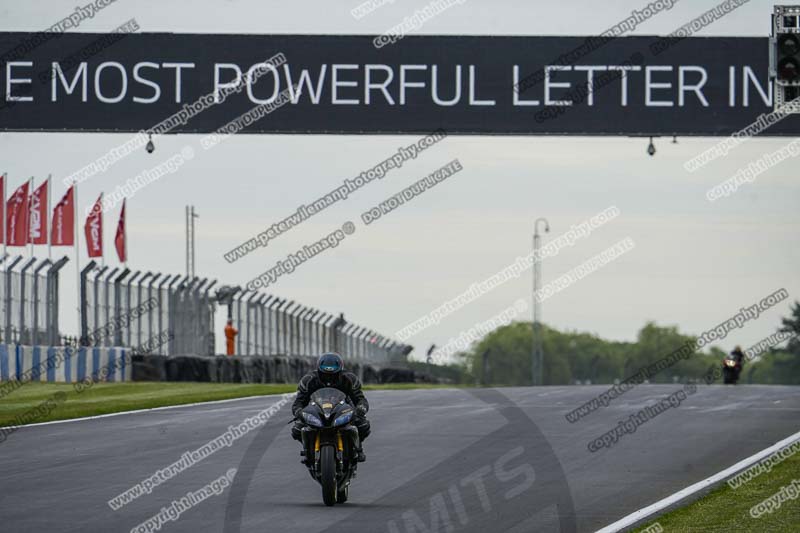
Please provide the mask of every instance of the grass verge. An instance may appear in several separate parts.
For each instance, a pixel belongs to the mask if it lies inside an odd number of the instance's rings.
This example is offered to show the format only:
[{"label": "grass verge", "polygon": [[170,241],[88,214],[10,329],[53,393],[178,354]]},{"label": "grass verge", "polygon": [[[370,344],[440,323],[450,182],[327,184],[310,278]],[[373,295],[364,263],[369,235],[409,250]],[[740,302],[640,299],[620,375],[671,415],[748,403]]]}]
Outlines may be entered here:
[{"label": "grass verge", "polygon": [[[142,409],[261,395],[280,394],[296,391],[296,384],[232,384],[177,382],[131,382],[127,383],[98,383],[80,393],[70,384],[27,383],[0,400],[0,427],[20,424],[20,420],[31,423],[61,420]],[[422,384],[365,385],[366,390],[437,388],[442,386]]]},{"label": "grass verge", "polygon": [[641,532],[646,531],[649,526],[658,523],[665,532],[732,532],[743,533],[756,532],[799,532],[800,528],[800,489],[788,487],[786,491],[794,494],[796,499],[785,498],[777,508],[756,518],[750,516],[750,509],[779,492],[784,487],[790,486],[796,478],[800,484],[800,452],[774,466],[771,471],[762,473],[734,490],[726,483],[703,498],[687,506],[670,512],[636,531]]}]

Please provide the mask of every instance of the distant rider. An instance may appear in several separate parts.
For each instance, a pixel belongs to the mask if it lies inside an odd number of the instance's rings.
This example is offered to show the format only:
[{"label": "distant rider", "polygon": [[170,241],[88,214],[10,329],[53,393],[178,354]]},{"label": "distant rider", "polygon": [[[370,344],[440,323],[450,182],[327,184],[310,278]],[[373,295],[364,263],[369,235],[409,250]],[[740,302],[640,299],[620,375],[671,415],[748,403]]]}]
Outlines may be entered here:
[{"label": "distant rider", "polygon": [[370,407],[362,390],[361,382],[355,374],[344,370],[342,357],[336,353],[325,353],[318,358],[317,369],[308,373],[301,378],[298,385],[297,395],[292,407],[292,413],[296,419],[295,424],[292,428],[292,437],[296,440],[302,442],[301,433],[301,428],[305,426],[300,415],[303,408],[307,406],[313,393],[322,388],[329,387],[336,388],[345,394],[348,400],[355,408],[355,416],[352,423],[358,430],[359,442],[355,443],[358,463],[366,460],[360,442],[367,438],[370,433],[370,425],[365,416]]},{"label": "distant rider", "polygon": [[743,362],[745,357],[740,346],[736,345],[734,349],[732,350],[731,354],[735,359],[739,366],[741,367],[743,366]]}]

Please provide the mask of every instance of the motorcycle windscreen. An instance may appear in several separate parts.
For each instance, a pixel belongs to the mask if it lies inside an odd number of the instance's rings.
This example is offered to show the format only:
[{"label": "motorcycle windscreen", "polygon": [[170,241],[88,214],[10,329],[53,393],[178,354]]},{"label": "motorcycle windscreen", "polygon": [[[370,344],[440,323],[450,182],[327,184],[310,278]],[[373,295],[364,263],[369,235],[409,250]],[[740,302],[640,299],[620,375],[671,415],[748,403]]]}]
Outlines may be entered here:
[{"label": "motorcycle windscreen", "polygon": [[341,391],[334,388],[323,388],[314,392],[311,397],[311,401],[315,403],[323,409],[331,409],[342,401],[346,401],[346,395]]}]

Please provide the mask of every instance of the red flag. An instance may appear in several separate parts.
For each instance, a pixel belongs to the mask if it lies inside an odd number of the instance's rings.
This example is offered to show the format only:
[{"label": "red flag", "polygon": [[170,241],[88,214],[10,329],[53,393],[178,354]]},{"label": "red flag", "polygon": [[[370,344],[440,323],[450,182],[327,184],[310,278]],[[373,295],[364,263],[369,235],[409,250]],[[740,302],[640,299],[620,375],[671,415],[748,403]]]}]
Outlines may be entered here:
[{"label": "red flag", "polygon": [[49,181],[45,181],[31,196],[29,242],[35,244],[47,244],[48,240],[47,236],[48,226],[47,214],[48,212],[48,187]]},{"label": "red flag", "polygon": [[72,246],[74,243],[74,218],[75,214],[74,197],[74,184],[68,190],[63,197],[53,209],[51,242],[52,246]]},{"label": "red flag", "polygon": [[120,262],[125,263],[127,259],[126,236],[126,221],[125,223],[126,206],[125,199],[123,199],[123,203],[120,214],[115,239],[115,246]]},{"label": "red flag", "polygon": [[86,220],[84,228],[87,245],[87,253],[90,258],[103,256],[102,229],[102,192],[93,207],[91,212]]},{"label": "red flag", "polygon": [[20,186],[8,200],[6,215],[6,237],[8,246],[26,246],[28,242],[29,229],[28,225],[29,215],[29,182],[26,182]]}]

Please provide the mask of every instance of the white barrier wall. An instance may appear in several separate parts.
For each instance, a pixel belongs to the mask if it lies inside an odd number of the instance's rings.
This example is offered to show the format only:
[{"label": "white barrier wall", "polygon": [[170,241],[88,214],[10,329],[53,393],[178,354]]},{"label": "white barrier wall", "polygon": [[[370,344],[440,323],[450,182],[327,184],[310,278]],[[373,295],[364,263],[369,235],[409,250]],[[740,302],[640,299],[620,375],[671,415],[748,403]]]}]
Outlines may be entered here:
[{"label": "white barrier wall", "polygon": [[131,370],[130,363],[126,357],[126,348],[89,347],[76,349],[65,347],[28,346],[0,344],[0,382],[15,380],[23,382],[31,381],[48,382],[75,383],[89,378],[99,382],[117,382],[130,381]]}]

